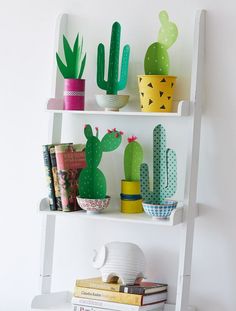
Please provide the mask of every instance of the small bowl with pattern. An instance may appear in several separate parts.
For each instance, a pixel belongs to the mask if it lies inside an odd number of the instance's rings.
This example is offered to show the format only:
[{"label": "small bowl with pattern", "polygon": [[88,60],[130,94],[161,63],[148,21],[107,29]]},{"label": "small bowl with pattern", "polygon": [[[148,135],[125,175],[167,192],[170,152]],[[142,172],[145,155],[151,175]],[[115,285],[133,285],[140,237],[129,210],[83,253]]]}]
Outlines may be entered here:
[{"label": "small bowl with pattern", "polygon": [[98,213],[107,208],[109,204],[110,200],[110,196],[106,196],[106,198],[102,199],[98,199],[82,198],[78,196],[76,197],[77,201],[80,207],[88,213]]},{"label": "small bowl with pattern", "polygon": [[143,208],[144,210],[148,215],[153,217],[153,219],[164,219],[169,218],[172,212],[176,207],[177,205],[177,201],[171,200],[166,200],[165,199],[164,204],[153,204],[142,202]]}]

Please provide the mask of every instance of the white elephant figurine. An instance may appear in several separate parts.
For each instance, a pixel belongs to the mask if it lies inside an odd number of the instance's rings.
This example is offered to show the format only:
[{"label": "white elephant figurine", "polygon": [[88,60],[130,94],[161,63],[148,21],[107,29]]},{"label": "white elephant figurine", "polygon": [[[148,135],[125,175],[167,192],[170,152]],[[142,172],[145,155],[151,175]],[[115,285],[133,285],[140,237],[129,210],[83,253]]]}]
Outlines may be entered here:
[{"label": "white elephant figurine", "polygon": [[120,282],[123,284],[134,284],[143,279],[145,270],[145,257],[143,251],[136,244],[125,242],[111,242],[102,246],[99,252],[95,251],[95,255],[93,259],[93,266],[101,271],[102,277],[102,282],[113,282],[119,278]]}]

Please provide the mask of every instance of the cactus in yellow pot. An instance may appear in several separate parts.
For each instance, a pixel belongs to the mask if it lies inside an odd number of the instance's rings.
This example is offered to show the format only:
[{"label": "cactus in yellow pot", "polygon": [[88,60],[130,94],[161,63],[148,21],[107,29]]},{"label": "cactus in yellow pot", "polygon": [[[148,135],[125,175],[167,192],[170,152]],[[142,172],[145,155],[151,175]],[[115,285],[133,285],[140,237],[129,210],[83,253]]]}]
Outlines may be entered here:
[{"label": "cactus in yellow pot", "polygon": [[145,75],[138,76],[138,80],[140,93],[141,106],[141,110],[147,112],[172,112],[172,102],[176,77],[168,75],[169,71],[169,60],[168,49],[173,45],[176,40],[178,35],[178,31],[177,27],[174,23],[169,21],[168,15],[166,11],[160,11],[159,16],[161,27],[158,36],[158,41],[151,44],[148,48],[146,52],[144,63]]}]

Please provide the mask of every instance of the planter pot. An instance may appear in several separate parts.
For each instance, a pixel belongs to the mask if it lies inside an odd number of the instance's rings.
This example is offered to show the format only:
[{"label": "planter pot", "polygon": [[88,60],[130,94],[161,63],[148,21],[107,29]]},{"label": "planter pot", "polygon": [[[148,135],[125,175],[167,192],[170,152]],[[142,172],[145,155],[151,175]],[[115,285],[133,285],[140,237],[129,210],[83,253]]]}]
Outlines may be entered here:
[{"label": "planter pot", "polygon": [[119,109],[123,107],[127,104],[129,99],[129,95],[96,95],[96,101],[99,106],[105,109],[105,111],[119,111]]},{"label": "planter pot", "polygon": [[139,75],[138,78],[139,89],[141,106],[141,110],[144,112],[172,112],[172,104],[175,85],[176,77],[172,76],[156,75]]},{"label": "planter pot", "polygon": [[98,199],[80,198],[78,195],[77,197],[77,201],[79,205],[82,209],[87,211],[89,213],[98,213],[107,208],[109,204],[110,200],[110,198],[109,196],[105,196],[107,197],[103,199]]},{"label": "planter pot", "polygon": [[140,193],[140,181],[130,181],[122,180],[121,183],[121,212],[124,213],[142,213],[143,211],[141,194]]},{"label": "planter pot", "polygon": [[171,200],[167,200],[163,203],[165,204],[152,204],[143,202],[142,204],[145,212],[149,215],[153,217],[155,219],[164,219],[168,218],[171,214],[174,208],[175,209],[177,205],[177,201]]},{"label": "planter pot", "polygon": [[64,109],[67,110],[84,110],[84,104],[85,84],[85,80],[83,79],[65,79],[64,82]]}]

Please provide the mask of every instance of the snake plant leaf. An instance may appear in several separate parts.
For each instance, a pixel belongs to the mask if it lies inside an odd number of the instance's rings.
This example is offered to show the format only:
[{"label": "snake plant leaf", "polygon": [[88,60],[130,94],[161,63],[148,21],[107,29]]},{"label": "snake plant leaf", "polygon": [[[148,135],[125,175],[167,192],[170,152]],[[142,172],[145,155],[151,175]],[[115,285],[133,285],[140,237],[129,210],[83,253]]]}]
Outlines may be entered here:
[{"label": "snake plant leaf", "polygon": [[70,78],[70,72],[66,66],[64,64],[60,58],[57,52],[56,54],[56,58],[58,67],[64,78]]},{"label": "snake plant leaf", "polygon": [[80,79],[82,77],[85,66],[86,60],[86,54],[85,54],[83,59],[81,63],[80,70],[78,77]]},{"label": "snake plant leaf", "polygon": [[70,76],[75,78],[75,71],[74,73],[75,65],[75,59],[74,54],[70,46],[68,41],[64,35],[63,36],[63,43],[65,58],[68,70],[69,70],[70,74]]},{"label": "snake plant leaf", "polygon": [[77,78],[78,78],[79,70],[79,56],[78,58],[79,52],[79,44],[78,46],[79,39],[79,35],[77,34],[75,42],[73,48],[74,65],[74,77]]}]

